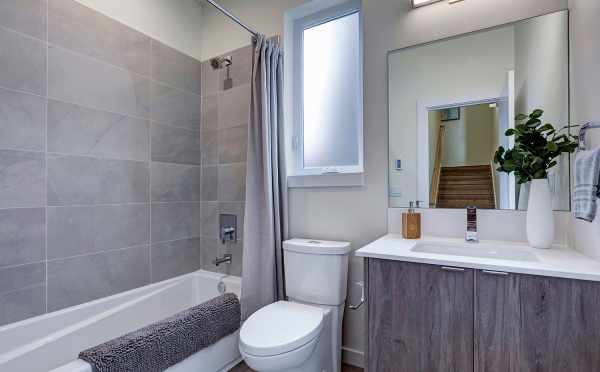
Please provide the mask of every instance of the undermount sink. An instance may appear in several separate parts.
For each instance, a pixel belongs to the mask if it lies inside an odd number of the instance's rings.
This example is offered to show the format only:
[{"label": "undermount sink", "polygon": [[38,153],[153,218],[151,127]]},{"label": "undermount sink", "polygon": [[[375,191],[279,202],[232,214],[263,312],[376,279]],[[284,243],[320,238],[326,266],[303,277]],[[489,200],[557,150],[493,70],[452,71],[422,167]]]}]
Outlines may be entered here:
[{"label": "undermount sink", "polygon": [[483,258],[488,258],[504,260],[519,261],[535,262],[539,261],[535,254],[523,248],[517,247],[513,247],[500,244],[480,243],[468,243],[464,244],[441,242],[420,242],[410,250],[414,252],[427,253],[455,256]]}]

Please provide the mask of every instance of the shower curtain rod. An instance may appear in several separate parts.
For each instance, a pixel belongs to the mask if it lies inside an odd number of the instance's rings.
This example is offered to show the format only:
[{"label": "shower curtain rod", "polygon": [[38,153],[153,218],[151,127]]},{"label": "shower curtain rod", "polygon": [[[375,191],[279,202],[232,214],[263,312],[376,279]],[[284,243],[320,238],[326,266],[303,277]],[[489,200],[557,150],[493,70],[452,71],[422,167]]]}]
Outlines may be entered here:
[{"label": "shower curtain rod", "polygon": [[217,3],[213,0],[206,0],[207,2],[213,6],[218,10],[225,15],[252,34],[254,36],[258,36],[258,32],[255,31],[251,28],[245,24],[237,17],[231,13],[226,9]]}]

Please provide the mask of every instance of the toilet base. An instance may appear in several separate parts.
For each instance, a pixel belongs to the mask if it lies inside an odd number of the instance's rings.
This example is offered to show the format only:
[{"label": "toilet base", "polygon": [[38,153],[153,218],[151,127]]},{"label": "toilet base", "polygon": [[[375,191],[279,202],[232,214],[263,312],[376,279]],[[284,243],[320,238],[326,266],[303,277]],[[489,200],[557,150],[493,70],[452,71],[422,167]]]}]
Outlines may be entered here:
[{"label": "toilet base", "polygon": [[[259,357],[247,355],[240,349],[243,358],[249,367],[258,372],[338,372],[337,365],[333,360],[332,355],[331,327],[332,317],[331,311],[326,310],[323,321],[325,322],[324,326],[320,333],[317,337],[316,344],[311,345],[307,344],[293,351],[279,355],[267,357]],[[292,368],[278,368],[284,365],[288,366],[292,364]],[[297,363],[288,358],[298,358]],[[300,349],[306,348],[306,354]],[[304,358],[299,356],[304,354]]]}]

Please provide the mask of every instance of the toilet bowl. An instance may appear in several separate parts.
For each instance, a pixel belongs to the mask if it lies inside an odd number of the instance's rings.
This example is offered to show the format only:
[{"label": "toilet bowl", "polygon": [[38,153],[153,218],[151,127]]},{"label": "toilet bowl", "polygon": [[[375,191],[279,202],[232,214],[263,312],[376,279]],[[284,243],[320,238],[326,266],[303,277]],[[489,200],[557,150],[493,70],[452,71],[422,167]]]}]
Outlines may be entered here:
[{"label": "toilet bowl", "polygon": [[349,243],[299,239],[293,239],[283,243],[285,275],[286,281],[285,286],[289,301],[279,301],[263,307],[250,316],[241,327],[239,346],[240,352],[247,365],[258,372],[339,372],[341,364],[341,327],[346,297]]},{"label": "toilet bowl", "polygon": [[328,321],[329,312],[318,307],[286,301],[279,301],[261,309],[247,319],[240,332],[240,351],[247,365],[258,372],[269,371],[316,371],[321,372],[320,366],[322,357],[327,351],[327,334],[323,331]]}]

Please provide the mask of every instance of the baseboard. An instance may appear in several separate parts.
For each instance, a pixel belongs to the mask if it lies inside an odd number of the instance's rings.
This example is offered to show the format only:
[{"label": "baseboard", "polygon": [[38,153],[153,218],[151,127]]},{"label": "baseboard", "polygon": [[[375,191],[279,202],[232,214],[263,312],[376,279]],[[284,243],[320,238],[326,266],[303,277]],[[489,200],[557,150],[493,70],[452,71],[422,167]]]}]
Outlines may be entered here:
[{"label": "baseboard", "polygon": [[342,347],[342,359],[343,363],[362,368],[364,368],[364,352],[359,350],[354,349],[347,347]]}]

